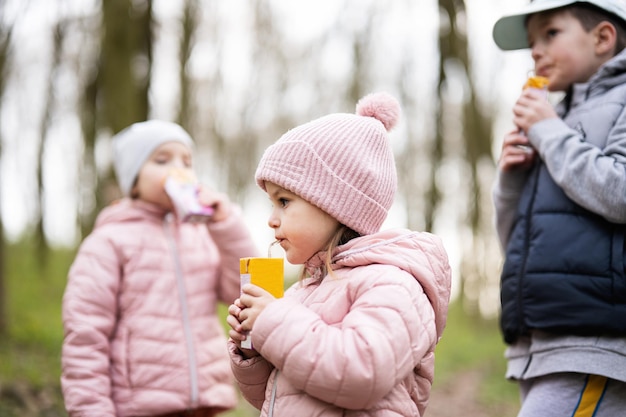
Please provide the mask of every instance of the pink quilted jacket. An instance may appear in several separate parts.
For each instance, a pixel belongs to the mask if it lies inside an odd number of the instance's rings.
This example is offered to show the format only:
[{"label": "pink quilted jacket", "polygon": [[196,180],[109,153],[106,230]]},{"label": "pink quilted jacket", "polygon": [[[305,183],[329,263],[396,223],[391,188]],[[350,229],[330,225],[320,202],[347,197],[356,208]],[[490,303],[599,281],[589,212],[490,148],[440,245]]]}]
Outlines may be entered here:
[{"label": "pink quilted jacket", "polygon": [[143,416],[201,407],[232,408],[237,400],[229,365],[225,334],[216,313],[218,301],[230,304],[239,294],[239,257],[258,255],[238,210],[226,220],[208,226],[177,223],[174,218],[149,203],[125,199],[104,209],[99,216],[94,230],[83,242],[71,268],[63,300],[63,320],[65,335],[62,352],[62,386],[66,407],[71,416]]},{"label": "pink quilted jacket", "polygon": [[321,278],[320,267],[324,254],[319,254],[306,265],[312,277],[291,287],[283,298],[271,303],[258,318],[252,333],[252,343],[262,356],[246,360],[240,355],[235,344],[229,340],[232,370],[245,398],[261,411],[261,416],[279,417],[400,416],[422,416],[428,401],[434,374],[434,349],[444,330],[450,293],[451,275],[447,256],[439,238],[431,234],[413,232],[402,229],[387,231],[353,240],[338,249],[333,258],[333,274]]}]

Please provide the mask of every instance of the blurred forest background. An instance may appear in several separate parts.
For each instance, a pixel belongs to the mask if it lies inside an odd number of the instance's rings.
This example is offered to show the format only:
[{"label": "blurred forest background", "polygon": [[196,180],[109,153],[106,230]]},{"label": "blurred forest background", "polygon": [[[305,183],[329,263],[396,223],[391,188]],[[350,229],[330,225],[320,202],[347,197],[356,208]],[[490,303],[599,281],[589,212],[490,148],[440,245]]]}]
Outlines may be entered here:
[{"label": "blurred forest background", "polygon": [[[502,134],[511,128],[510,109],[532,64],[525,52],[500,53],[491,40],[491,27],[496,18],[525,1],[469,0],[319,0],[315,2],[244,0],[215,1],[189,0],[0,0],[0,416],[64,416],[59,384],[59,358],[62,333],[60,306],[67,271],[78,244],[89,232],[100,209],[119,196],[112,173],[109,148],[111,136],[131,123],[155,117],[178,122],[189,131],[198,144],[196,165],[202,181],[229,194],[243,208],[260,248],[269,244],[271,235],[265,221],[270,206],[253,181],[254,170],[263,150],[289,128],[331,112],[353,112],[357,100],[369,92],[386,91],[399,98],[404,112],[392,136],[401,186],[387,225],[434,232],[443,237],[455,274],[450,322],[438,349],[437,374],[429,416],[514,416],[516,392],[503,378],[503,348],[497,326],[500,252],[492,224],[491,188]],[[231,415],[255,415],[244,404]]]}]

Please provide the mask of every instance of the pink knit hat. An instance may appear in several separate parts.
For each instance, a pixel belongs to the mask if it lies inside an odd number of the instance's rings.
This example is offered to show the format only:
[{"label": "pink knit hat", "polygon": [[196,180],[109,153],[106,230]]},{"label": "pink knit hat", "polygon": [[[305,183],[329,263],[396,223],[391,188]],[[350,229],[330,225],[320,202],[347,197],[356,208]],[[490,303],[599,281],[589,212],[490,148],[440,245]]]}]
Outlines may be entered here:
[{"label": "pink knit hat", "polygon": [[388,141],[387,132],[395,126],[400,115],[400,106],[395,98],[385,93],[374,93],[363,97],[356,106],[356,114],[331,114],[291,129],[266,150],[257,168],[255,176],[258,185],[265,191],[264,181],[268,181],[294,193],[332,216],[340,222],[362,235],[372,234],[379,230],[393,202],[397,184],[397,177],[393,153]]}]

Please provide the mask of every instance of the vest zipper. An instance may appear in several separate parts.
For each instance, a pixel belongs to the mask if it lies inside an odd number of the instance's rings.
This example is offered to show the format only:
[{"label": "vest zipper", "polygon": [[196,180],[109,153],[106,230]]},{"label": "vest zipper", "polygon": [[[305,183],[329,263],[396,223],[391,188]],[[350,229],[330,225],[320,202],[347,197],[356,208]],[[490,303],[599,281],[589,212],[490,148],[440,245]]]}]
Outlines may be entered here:
[{"label": "vest zipper", "polygon": [[524,236],[524,251],[520,270],[517,282],[518,286],[517,291],[517,301],[516,305],[517,309],[518,328],[519,328],[517,337],[522,334],[526,327],[523,312],[523,305],[522,284],[526,272],[529,249],[530,233],[532,213],[538,185],[540,171],[541,171],[542,162],[538,161],[535,165],[535,171],[533,174],[533,181],[534,179],[532,194],[525,215],[526,216]]}]

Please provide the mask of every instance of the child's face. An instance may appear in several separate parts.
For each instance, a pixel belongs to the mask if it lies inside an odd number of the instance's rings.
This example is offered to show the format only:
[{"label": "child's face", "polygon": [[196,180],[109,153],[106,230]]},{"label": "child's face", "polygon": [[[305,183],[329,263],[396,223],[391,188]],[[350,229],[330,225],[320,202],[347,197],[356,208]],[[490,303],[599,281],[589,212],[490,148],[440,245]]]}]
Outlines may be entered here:
[{"label": "child's face", "polygon": [[533,60],[535,61],[535,74],[549,78],[549,91],[567,91],[572,84],[587,82],[607,58],[597,53],[596,45],[597,35],[595,29],[587,33],[581,24],[571,13],[562,10],[554,12],[534,14],[529,17],[527,24],[528,38]]},{"label": "child's face", "polygon": [[156,204],[167,210],[172,210],[173,206],[171,201],[164,189],[164,180],[172,169],[180,169],[188,171],[192,174],[192,154],[190,148],[179,142],[166,142],[159,146],[150,156],[143,165],[140,171],[135,185],[132,190],[131,194],[139,199]]},{"label": "child's face", "polygon": [[293,264],[303,264],[316,253],[327,248],[330,241],[341,225],[338,221],[322,210],[290,192],[270,182],[265,182],[265,187],[273,205],[273,209],[267,224],[274,229],[275,237],[285,251],[287,260]]}]

